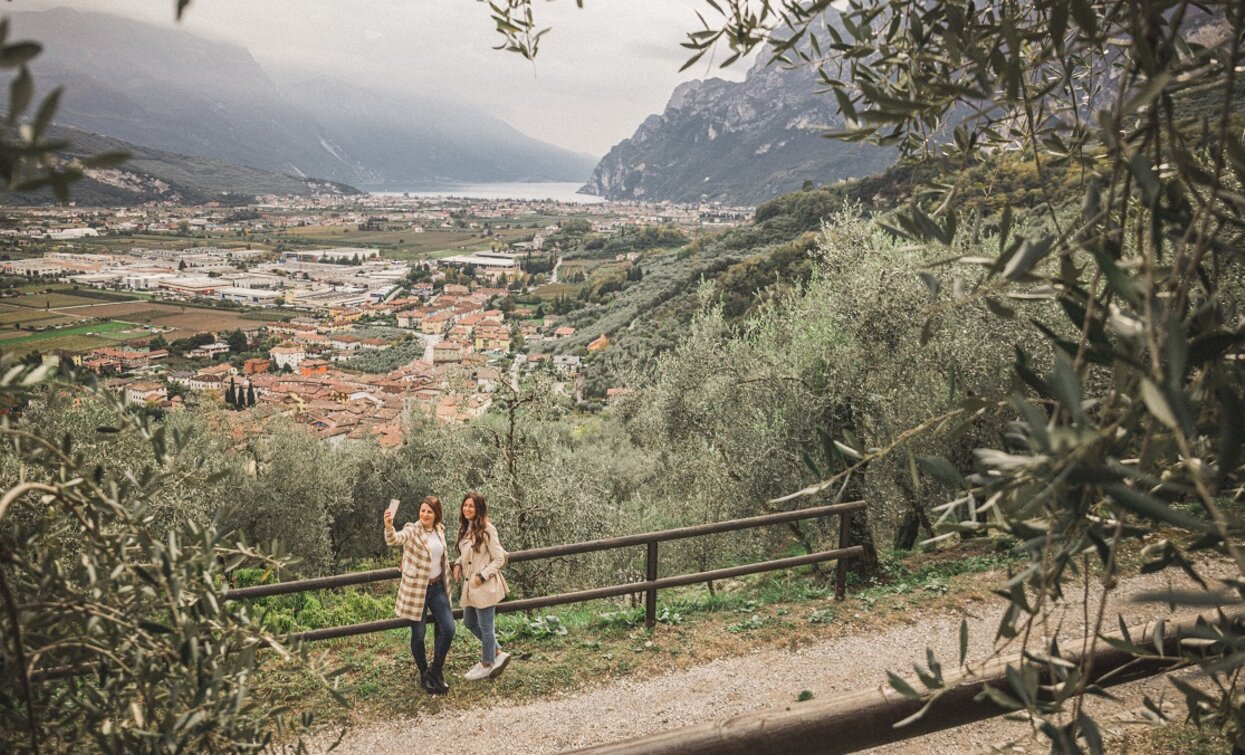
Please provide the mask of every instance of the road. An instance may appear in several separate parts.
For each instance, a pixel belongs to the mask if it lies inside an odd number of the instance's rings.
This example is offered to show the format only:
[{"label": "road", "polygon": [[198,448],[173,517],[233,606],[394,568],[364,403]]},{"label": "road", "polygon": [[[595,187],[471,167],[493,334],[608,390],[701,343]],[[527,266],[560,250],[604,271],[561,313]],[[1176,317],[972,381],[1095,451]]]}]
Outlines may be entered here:
[{"label": "road", "polygon": [[[459,753],[554,753],[767,709],[790,707],[805,689],[821,700],[885,684],[888,669],[910,676],[911,663],[924,663],[927,645],[950,664],[958,655],[958,627],[963,617],[970,623],[970,658],[989,658],[1001,604],[969,604],[952,613],[912,616],[910,622],[893,624],[882,631],[865,632],[788,649],[766,649],[747,655],[720,659],[645,680],[615,679],[527,704],[500,704],[415,718],[378,722],[350,730],[336,752],[363,755],[408,752],[414,741],[423,752],[452,751]],[[1030,724],[999,717],[872,750],[876,753],[927,753],[1046,752],[1050,747],[1032,738]],[[1163,678],[1155,678],[1118,687],[1119,704],[1095,699],[1091,709],[1109,734],[1135,724],[1143,695],[1173,690]],[[1129,595],[1167,586],[1168,574],[1138,576],[1123,580],[1109,603],[1108,624],[1114,628],[1116,611],[1131,624],[1165,615],[1166,607],[1130,602]],[[1080,604],[1071,604],[1062,613],[1062,639],[1080,638],[1083,626]],[[506,674],[523,674],[523,661],[514,661]]]}]

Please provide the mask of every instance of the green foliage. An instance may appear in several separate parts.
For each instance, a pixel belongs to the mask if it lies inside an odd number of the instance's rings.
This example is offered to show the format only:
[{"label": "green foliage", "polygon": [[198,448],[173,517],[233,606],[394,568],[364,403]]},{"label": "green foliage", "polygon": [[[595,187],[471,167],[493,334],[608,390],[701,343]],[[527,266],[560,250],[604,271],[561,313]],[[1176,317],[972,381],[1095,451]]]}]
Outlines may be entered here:
[{"label": "green foliage", "polygon": [[745,620],[731,624],[726,627],[727,631],[733,633],[744,633],[764,628],[773,625],[776,621],[771,617],[754,613]]},{"label": "green foliage", "polygon": [[505,642],[515,638],[534,639],[539,640],[563,636],[567,634],[568,630],[559,617],[553,614],[547,614],[533,618],[515,617],[515,620],[499,623],[498,631],[499,641]]},{"label": "green foliage", "polygon": [[837,611],[832,607],[813,610],[808,617],[808,621],[813,624],[831,624],[837,619]]},{"label": "green foliage", "polygon": [[280,633],[298,632],[330,627],[350,625],[387,619],[393,617],[393,600],[391,595],[353,589],[320,592],[314,595],[305,593],[252,600],[252,611],[259,616],[264,626],[273,632]]},{"label": "green foliage", "polygon": [[340,363],[343,368],[368,373],[381,373],[388,372],[415,360],[423,358],[425,350],[423,341],[417,338],[397,343],[386,349],[375,351],[365,351]]},{"label": "green foliage", "polygon": [[[284,560],[223,538],[216,528],[178,517],[160,519],[158,500],[166,486],[185,484],[177,478],[200,467],[180,467],[192,441],[175,428],[157,425],[126,411],[120,400],[63,382],[48,382],[55,374],[55,361],[15,368],[11,355],[0,356],[0,391],[27,406],[52,394],[75,394],[86,399],[100,425],[96,433],[116,438],[96,449],[74,444],[74,433],[56,434],[56,428],[6,416],[0,423],[6,467],[18,466],[22,476],[0,497],[0,623],[4,682],[0,687],[0,741],[7,751],[58,751],[85,748],[98,752],[245,751],[271,747],[274,732],[298,733],[311,723],[307,718],[291,720],[281,711],[257,704],[250,682],[260,652],[291,657],[279,638],[261,628],[246,605],[225,602],[222,597],[232,573],[244,567],[277,569]],[[110,461],[112,456],[135,445],[145,446],[148,460],[141,474],[132,474]]]},{"label": "green foliage", "polygon": [[235,331],[231,332],[226,341],[230,349],[230,353],[239,354],[247,351],[248,343],[246,336],[242,333],[240,329],[235,329]]},{"label": "green foliage", "polygon": [[[985,150],[1015,152],[1027,189],[1006,185],[991,252],[981,254],[966,248],[983,242],[981,216],[957,212],[963,192],[977,192],[972,171],[912,194],[909,206],[883,223],[893,235],[947,256],[921,275],[932,301],[918,342],[932,346],[943,331],[947,312],[984,305],[994,320],[1015,323],[1018,303],[1045,300],[1055,305],[1033,320],[1028,344],[1009,331],[1002,342],[1015,347],[1006,431],[977,445],[970,459],[907,452],[914,488],[923,485],[918,468],[953,493],[937,524],[949,535],[1001,529],[1025,542],[1032,562],[1004,593],[1008,604],[995,639],[1029,638],[1091,556],[1105,573],[1103,592],[1111,591],[1122,545],[1164,527],[1184,530],[1194,550],[1217,549],[1245,576],[1245,557],[1235,510],[1223,504],[1245,485],[1242,464],[1241,324],[1244,149],[1232,117],[1245,41],[1245,20],[1237,3],[1215,2],[1174,11],[1168,2],[1011,3],[982,7],[960,0],[924,4],[849,2],[822,27],[827,4],[764,0],[756,5],[732,1],[720,8],[722,23],[688,38],[696,57],[722,41],[738,56],[769,40],[779,60],[813,64],[849,122],[842,137],[898,144],[911,158],[929,154],[932,136],[954,117],[959,121],[941,152],[964,165],[975,165]],[[990,696],[1029,715],[1058,752],[1103,751],[1100,732],[1089,716],[1060,717],[1087,689],[1085,661],[1027,654],[1012,670],[1010,687]],[[1238,619],[1224,613],[1201,630],[1225,642],[1187,655],[1211,676],[1214,692],[1206,693],[1178,683],[1193,721],[1212,721],[1242,745],[1245,722],[1238,700],[1241,656],[1233,650],[1245,632]],[[1150,548],[1149,572],[1179,567],[1209,589],[1183,547],[1165,540]],[[910,698],[934,699],[946,688],[931,656],[920,693],[894,674],[891,685]],[[1150,595],[1156,601],[1193,607],[1215,598],[1198,591]],[[1017,228],[1012,201],[1039,206],[1046,223]],[[845,437],[841,444],[862,465],[885,457]],[[995,411],[974,388],[960,403],[959,412]],[[1054,682],[1049,699],[1032,694],[1039,678]],[[1069,193],[1080,194],[1080,212],[1065,212]]]}]

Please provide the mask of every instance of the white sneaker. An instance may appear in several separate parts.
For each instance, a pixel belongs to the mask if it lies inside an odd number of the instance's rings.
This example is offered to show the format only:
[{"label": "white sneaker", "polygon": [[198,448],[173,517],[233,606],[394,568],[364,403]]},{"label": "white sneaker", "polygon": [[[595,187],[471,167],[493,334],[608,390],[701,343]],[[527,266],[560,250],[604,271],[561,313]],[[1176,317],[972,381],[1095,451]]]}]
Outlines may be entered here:
[{"label": "white sneaker", "polygon": [[493,667],[484,667],[482,664],[478,663],[464,674],[464,678],[471,681],[487,678],[493,669]]},{"label": "white sneaker", "polygon": [[503,651],[496,655],[494,664],[489,670],[489,678],[495,678],[501,675],[509,661],[511,657],[509,653]]}]

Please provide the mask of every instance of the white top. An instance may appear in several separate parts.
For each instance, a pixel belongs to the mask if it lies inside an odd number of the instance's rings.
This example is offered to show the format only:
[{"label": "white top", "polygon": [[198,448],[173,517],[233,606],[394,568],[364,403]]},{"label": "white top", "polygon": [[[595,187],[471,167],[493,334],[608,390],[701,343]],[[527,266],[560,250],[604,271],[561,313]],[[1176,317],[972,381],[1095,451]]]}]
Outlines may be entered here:
[{"label": "white top", "polygon": [[442,575],[442,563],[445,546],[440,538],[435,531],[430,533],[425,533],[424,540],[426,546],[430,554],[432,563],[429,577],[430,581]]}]

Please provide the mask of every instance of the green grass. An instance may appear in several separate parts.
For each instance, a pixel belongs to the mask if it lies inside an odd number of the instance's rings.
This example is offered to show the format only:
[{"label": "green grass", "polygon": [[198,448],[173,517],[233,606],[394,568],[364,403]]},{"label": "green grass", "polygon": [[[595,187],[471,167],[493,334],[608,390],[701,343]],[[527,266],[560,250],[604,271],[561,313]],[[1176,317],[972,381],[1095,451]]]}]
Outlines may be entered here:
[{"label": "green grass", "polygon": [[539,287],[532,293],[539,298],[546,301],[551,301],[560,297],[575,298],[578,294],[585,284],[578,283],[574,284],[568,283],[558,283],[554,284],[548,284]]},{"label": "green grass", "polygon": [[[117,341],[97,336],[70,335],[52,338],[38,343],[38,351],[45,354],[57,351],[64,351],[74,353],[83,352],[99,347],[113,345]],[[0,352],[15,348],[14,341],[19,339],[0,340]],[[34,347],[22,349],[22,351],[35,351]]]},{"label": "green grass", "polygon": [[328,226],[317,226],[291,229],[277,235],[276,239],[292,247],[339,245],[380,248],[383,257],[390,259],[414,260],[440,256],[447,256],[489,249],[496,245],[505,245],[510,241],[530,236],[534,231],[528,229],[495,229],[492,236],[483,236],[480,229],[432,229],[422,232],[414,232],[410,229],[375,231],[360,231],[352,227]]},{"label": "green grass", "polygon": [[11,347],[33,343],[44,342],[71,336],[84,336],[89,338],[93,335],[102,335],[134,328],[130,324],[112,321],[79,325],[36,333],[18,338],[8,339],[3,342],[6,347]]},{"label": "green grass", "polygon": [[26,295],[5,299],[3,303],[34,309],[53,309],[73,306],[88,305],[99,305],[101,300],[60,293],[51,293],[49,294],[40,294]]},{"label": "green grass", "polygon": [[246,311],[244,314],[246,319],[264,322],[276,322],[285,321],[291,318],[306,314],[295,310],[285,310],[276,309],[272,310],[264,310]]},{"label": "green grass", "polygon": [[6,325],[16,323],[27,324],[56,319],[62,317],[61,313],[38,310],[32,311],[26,308],[11,308],[5,307],[0,310],[0,324]]},{"label": "green grass", "polygon": [[1146,728],[1106,742],[1105,751],[1126,755],[1168,755],[1173,752],[1182,755],[1222,755],[1231,751],[1231,743],[1218,731],[1181,722]]}]

